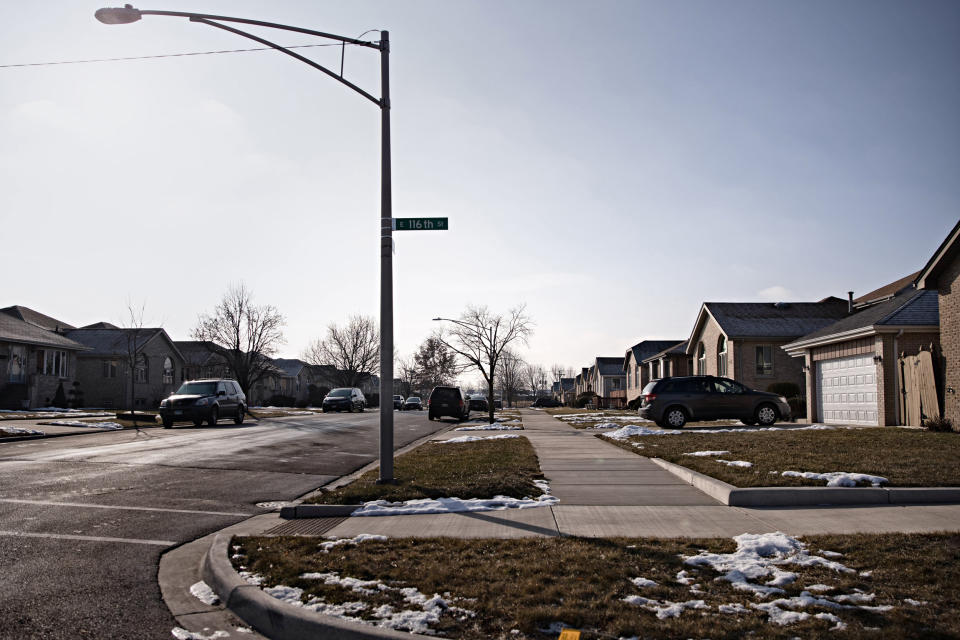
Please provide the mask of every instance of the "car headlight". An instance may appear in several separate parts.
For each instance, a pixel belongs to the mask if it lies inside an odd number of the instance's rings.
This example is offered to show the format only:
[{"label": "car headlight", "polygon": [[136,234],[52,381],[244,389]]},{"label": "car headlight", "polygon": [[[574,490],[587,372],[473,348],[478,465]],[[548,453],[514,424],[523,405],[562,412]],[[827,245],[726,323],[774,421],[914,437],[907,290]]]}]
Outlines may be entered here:
[{"label": "car headlight", "polygon": [[205,406],[210,405],[213,399],[208,397],[206,398],[202,398],[198,400],[195,404],[195,406]]},{"label": "car headlight", "polygon": [[779,399],[782,403],[787,404],[788,404],[788,402],[786,398],[782,396],[780,396]]},{"label": "car headlight", "polygon": [[167,406],[168,405],[168,401],[167,399],[163,399],[160,403],[160,407],[163,408]]}]

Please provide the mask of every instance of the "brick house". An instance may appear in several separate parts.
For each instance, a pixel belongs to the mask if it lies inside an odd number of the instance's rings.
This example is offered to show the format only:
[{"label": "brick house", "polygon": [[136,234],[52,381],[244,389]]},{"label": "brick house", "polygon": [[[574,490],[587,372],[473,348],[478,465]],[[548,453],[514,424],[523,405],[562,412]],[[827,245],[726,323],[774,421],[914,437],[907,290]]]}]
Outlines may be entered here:
[{"label": "brick house", "polygon": [[941,370],[939,389],[943,410],[943,415],[951,421],[955,430],[960,429],[960,350],[960,239],[960,222],[958,222],[918,275],[916,282],[919,289],[935,291],[938,296],[940,330]]},{"label": "brick house", "polygon": [[646,340],[635,344],[627,350],[623,359],[623,368],[625,375],[626,402],[631,402],[639,397],[642,390],[650,380],[649,373],[649,367],[644,367],[642,363],[649,358],[662,351],[680,344],[682,340]]},{"label": "brick house", "polygon": [[76,377],[88,405],[109,408],[128,408],[132,397],[134,409],[156,409],[161,400],[179,387],[184,366],[184,358],[163,328],[120,328],[108,323],[101,322],[67,332],[67,337],[87,348],[77,355]]},{"label": "brick house", "polygon": [[72,395],[76,374],[77,355],[85,349],[83,345],[65,336],[64,332],[75,328],[70,325],[22,306],[12,306],[0,310],[0,409],[21,409],[51,406],[61,389],[68,404],[76,404],[80,400]]},{"label": "brick house", "polygon": [[937,292],[917,289],[911,284],[903,286],[904,278],[858,299],[852,313],[846,317],[785,345],[782,349],[803,365],[807,415],[816,421],[831,424],[848,424],[882,426],[901,424],[899,355],[916,355],[922,349],[936,348],[939,343],[939,328]]},{"label": "brick house", "polygon": [[802,390],[806,384],[801,362],[789,356],[781,347],[835,322],[848,314],[848,303],[836,297],[830,297],[818,302],[762,303],[728,303],[704,302],[686,346],[686,355],[692,358],[693,374],[722,376],[736,380],[751,388],[765,391],[770,384],[786,382],[795,384]]},{"label": "brick house", "polygon": [[183,357],[184,361],[180,377],[180,381],[210,378],[235,378],[228,363],[217,351],[220,347],[209,341],[174,341],[174,344]]},{"label": "brick house", "polygon": [[652,381],[667,377],[691,375],[693,367],[691,357],[686,354],[687,341],[681,341],[668,348],[645,359],[641,363],[641,367],[646,373],[647,381]]},{"label": "brick house", "polygon": [[597,395],[598,408],[616,408],[626,405],[626,378],[624,370],[624,357],[597,357],[594,364],[590,369],[592,377],[591,384],[593,390]]}]

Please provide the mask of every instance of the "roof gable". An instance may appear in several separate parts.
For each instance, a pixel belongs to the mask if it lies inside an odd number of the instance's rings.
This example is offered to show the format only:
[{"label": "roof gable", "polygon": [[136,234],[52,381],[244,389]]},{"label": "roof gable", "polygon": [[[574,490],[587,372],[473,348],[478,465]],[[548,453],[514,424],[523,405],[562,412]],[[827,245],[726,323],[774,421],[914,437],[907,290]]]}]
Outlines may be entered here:
[{"label": "roof gable", "polygon": [[956,259],[960,253],[960,243],[958,239],[960,235],[960,220],[946,238],[917,276],[916,282],[917,288],[928,289],[937,287],[937,278],[940,272]]},{"label": "roof gable", "polygon": [[107,355],[112,356],[127,355],[131,344],[135,351],[140,351],[149,342],[162,334],[172,349],[179,355],[181,354],[162,328],[81,328],[68,332],[67,337],[87,347],[86,355]]},{"label": "roof gable", "polygon": [[728,338],[784,338],[799,337],[820,329],[848,315],[847,304],[831,301],[823,303],[798,302],[780,303],[727,303],[705,302],[704,307],[714,319]]},{"label": "roof gable", "polygon": [[912,288],[913,283],[921,272],[915,272],[857,298],[853,301],[856,306],[863,306],[889,299],[893,297],[898,293],[908,288]]},{"label": "roof gable", "polygon": [[627,350],[627,355],[623,362],[625,368],[628,364],[627,360],[631,357],[638,363],[642,362],[647,359],[667,349],[683,343],[683,340],[646,340],[638,343]]},{"label": "roof gable", "polygon": [[27,344],[46,347],[52,347],[77,351],[85,350],[84,345],[54,331],[47,330],[7,313],[0,313],[0,341]]},{"label": "roof gable", "polygon": [[67,330],[71,330],[75,328],[71,325],[23,306],[16,305],[0,309],[0,313],[4,313],[27,323],[49,331],[58,331],[63,332]]}]

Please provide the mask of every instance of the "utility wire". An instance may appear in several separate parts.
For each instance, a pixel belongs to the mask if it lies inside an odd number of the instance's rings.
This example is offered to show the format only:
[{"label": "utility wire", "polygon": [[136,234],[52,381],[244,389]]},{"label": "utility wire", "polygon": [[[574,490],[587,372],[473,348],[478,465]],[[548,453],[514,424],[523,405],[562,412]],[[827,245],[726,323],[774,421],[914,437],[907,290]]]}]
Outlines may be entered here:
[{"label": "utility wire", "polygon": [[[168,54],[109,58],[78,60],[30,63],[0,65],[0,69],[5,68],[48,66],[110,62],[136,60],[206,55],[226,54],[259,51],[274,51],[273,47],[252,48],[208,51]],[[284,48],[291,49],[340,46],[345,43],[326,43],[324,44],[296,45]],[[346,43],[355,46],[351,43]]]}]

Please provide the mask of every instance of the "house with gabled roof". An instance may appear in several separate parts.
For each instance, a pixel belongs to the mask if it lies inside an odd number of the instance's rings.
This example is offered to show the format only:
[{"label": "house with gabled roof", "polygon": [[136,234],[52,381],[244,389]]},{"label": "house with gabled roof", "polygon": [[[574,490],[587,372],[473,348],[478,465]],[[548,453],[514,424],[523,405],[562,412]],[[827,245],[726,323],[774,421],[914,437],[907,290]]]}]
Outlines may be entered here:
[{"label": "house with gabled roof", "polygon": [[173,341],[183,357],[184,361],[180,377],[181,381],[209,378],[233,378],[234,376],[228,362],[220,352],[223,348],[210,341]]},{"label": "house with gabled roof", "polygon": [[938,298],[942,374],[938,387],[943,409],[943,415],[952,422],[954,430],[960,430],[960,222],[958,222],[932,256],[916,278],[917,288],[937,292]]},{"label": "house with gabled roof", "polygon": [[817,302],[744,303],[730,302],[706,302],[702,305],[687,343],[686,354],[693,359],[693,374],[723,376],[736,380],[754,389],[765,390],[773,383],[791,382],[802,390],[805,382],[802,364],[782,350],[782,346],[833,323],[849,314],[849,303],[834,296]]},{"label": "house with gabled roof", "polygon": [[132,404],[134,409],[156,409],[161,400],[177,389],[183,380],[184,357],[163,328],[122,328],[103,321],[66,332],[66,337],[86,347],[77,357],[76,378],[85,394],[86,405],[109,408],[128,408]]},{"label": "house with gabled roof", "polygon": [[902,280],[862,297],[852,314],[797,339],[783,346],[784,351],[802,363],[808,415],[815,421],[830,424],[848,424],[878,426],[907,424],[901,415],[899,356],[914,355],[925,349],[934,349],[939,343],[939,316],[937,292],[918,289],[912,284],[903,287]]},{"label": "house with gabled roof", "polygon": [[70,325],[23,306],[17,305],[0,309],[0,408],[19,409],[50,406],[60,398],[69,402],[74,386],[76,372],[77,354],[86,349],[83,345],[65,336],[63,332],[74,328]]},{"label": "house with gabled roof", "polygon": [[[642,390],[650,380],[650,366],[645,367],[642,363],[656,354],[682,343],[682,340],[644,340],[634,345],[627,350],[623,359],[623,369],[625,376],[625,398],[628,403],[638,398]],[[682,375],[676,373],[666,375]]]},{"label": "house with gabled roof", "polygon": [[623,366],[624,358],[620,357],[597,357],[594,364],[591,368],[592,380],[592,389],[597,395],[598,408],[616,408],[626,405],[626,389],[625,374]]},{"label": "house with gabled roof", "polygon": [[678,341],[673,345],[644,359],[640,365],[645,374],[648,381],[653,381],[667,377],[692,375],[692,358],[686,354],[687,341]]}]

